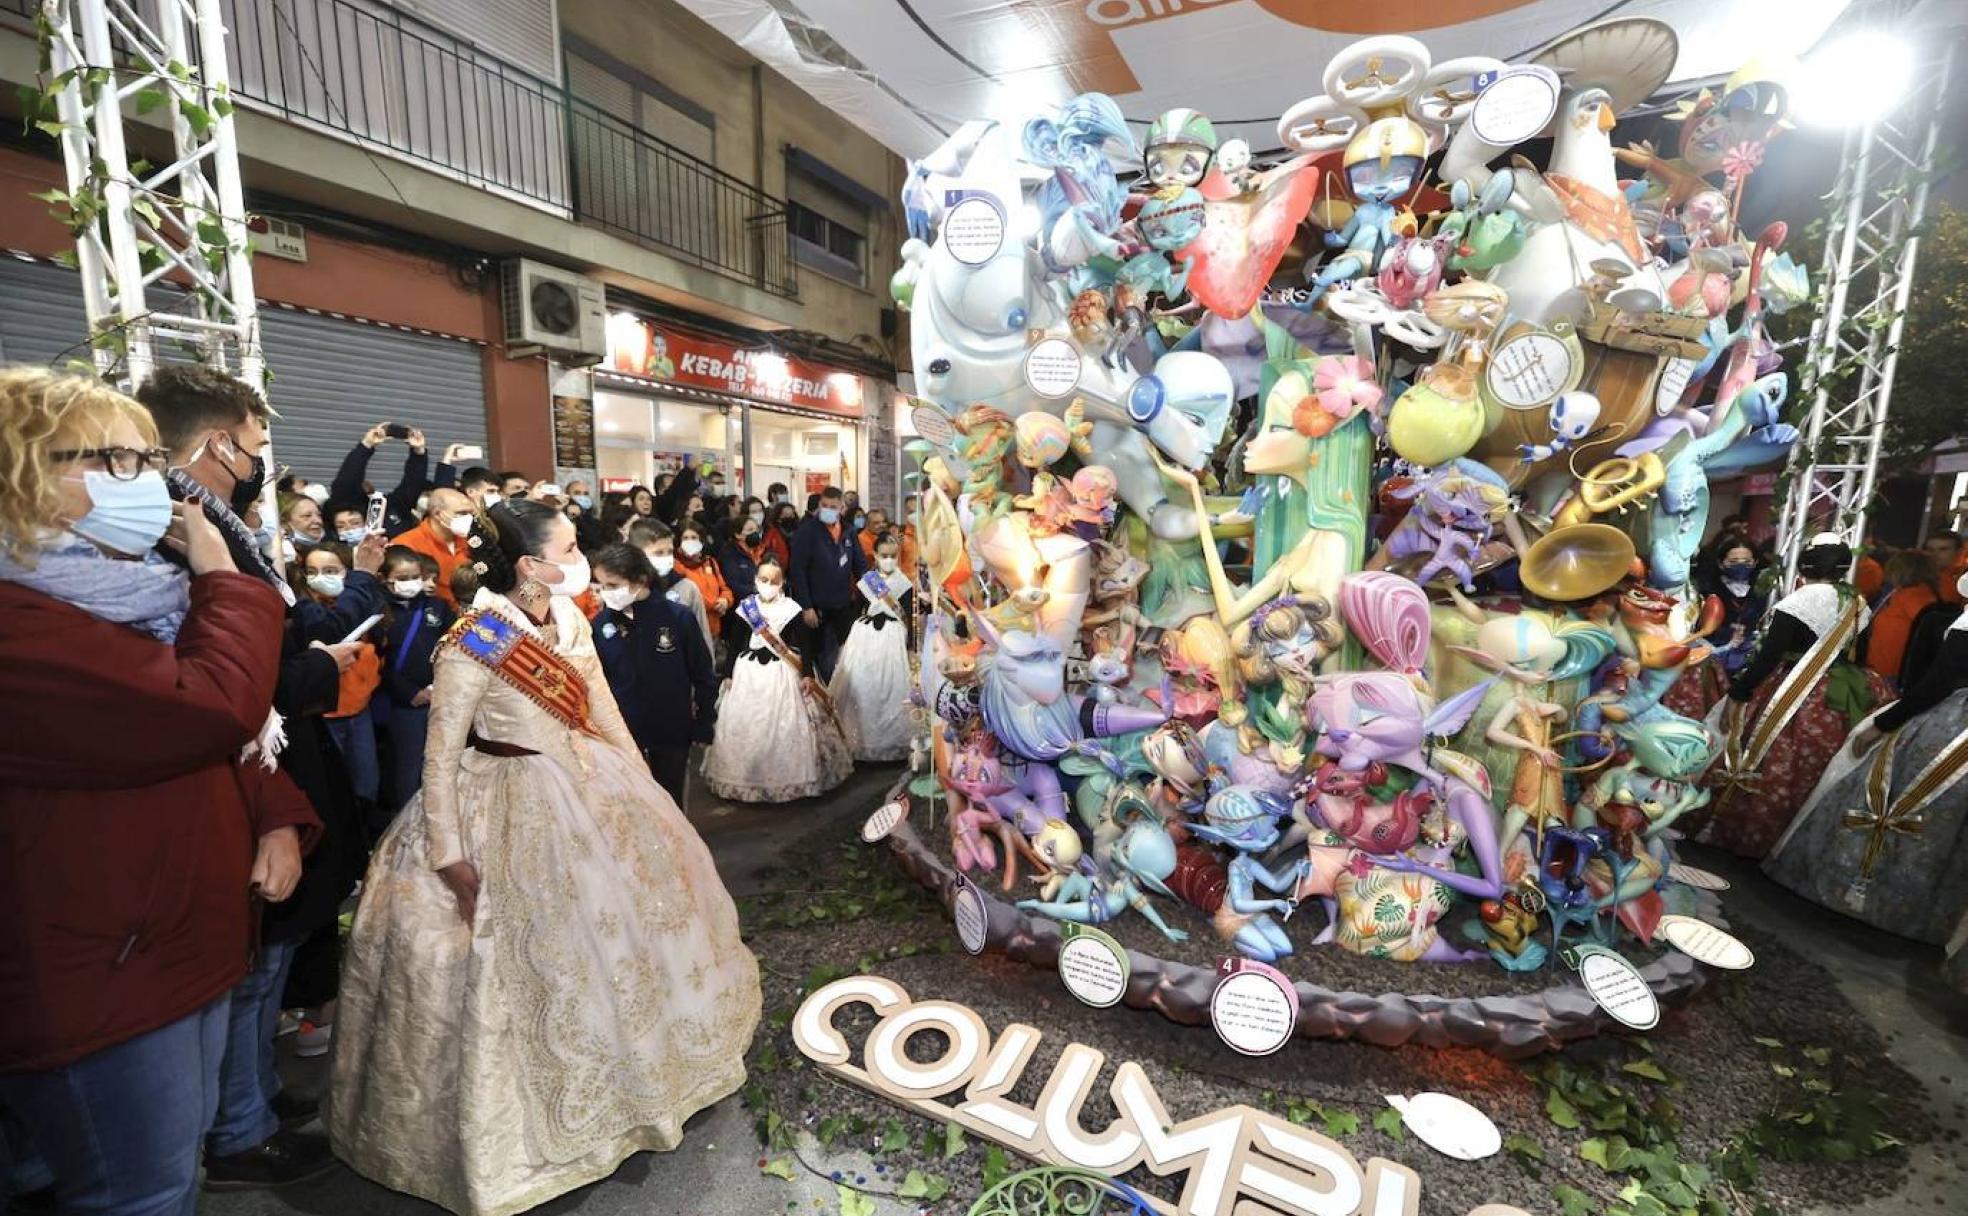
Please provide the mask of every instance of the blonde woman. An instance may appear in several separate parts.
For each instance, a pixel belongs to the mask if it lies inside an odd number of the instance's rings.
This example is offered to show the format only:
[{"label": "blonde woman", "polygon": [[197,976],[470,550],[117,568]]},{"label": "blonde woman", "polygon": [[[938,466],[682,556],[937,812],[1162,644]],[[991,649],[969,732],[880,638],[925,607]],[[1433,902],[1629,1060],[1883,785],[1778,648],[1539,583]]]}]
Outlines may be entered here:
[{"label": "blonde woman", "polygon": [[285,900],[299,876],[301,848],[319,825],[306,801],[285,777],[235,758],[259,732],[273,698],[284,604],[264,581],[237,572],[223,537],[198,509],[175,506],[167,495],[156,429],[140,404],[94,381],[22,369],[0,371],[0,696],[11,709],[0,742],[0,1009],[0,1106],[31,1131],[62,1211],[192,1214],[203,1142],[217,1104],[230,990],[246,973],[253,947],[253,899]]}]

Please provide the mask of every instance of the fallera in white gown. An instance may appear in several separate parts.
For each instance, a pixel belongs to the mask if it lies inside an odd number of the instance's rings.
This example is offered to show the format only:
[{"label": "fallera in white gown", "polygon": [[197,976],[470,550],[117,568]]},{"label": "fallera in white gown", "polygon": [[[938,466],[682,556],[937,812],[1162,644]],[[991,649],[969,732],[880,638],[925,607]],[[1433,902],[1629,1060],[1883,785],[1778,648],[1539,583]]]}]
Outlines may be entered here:
[{"label": "fallera in white gown", "polygon": [[[800,674],[773,652],[759,631],[753,630],[747,651],[739,655],[719,700],[715,741],[706,754],[702,772],[707,786],[722,799],[753,803],[785,802],[823,794],[844,782],[852,773],[853,759],[834,712],[803,689]],[[802,609],[798,603],[783,596],[770,602],[758,602],[768,624],[781,636]]]},{"label": "fallera in white gown", "polygon": [[853,758],[860,761],[890,762],[908,758],[912,733],[910,698],[914,683],[910,668],[906,618],[912,581],[900,571],[877,576],[885,581],[889,593],[886,599],[871,597],[865,587],[858,588],[867,604],[862,618],[855,623],[841,651],[829,689]]},{"label": "fallera in white gown", "polygon": [[[585,684],[590,730],[575,730],[455,645],[437,653],[423,790],[397,818],[373,854],[344,962],[327,1124],[336,1153],[360,1174],[467,1216],[507,1216],[607,1176],[634,1152],[677,1148],[687,1118],[739,1088],[761,1001],[757,963],[740,940],[737,914],[700,838],[644,766],[611,697],[581,612],[557,598],[547,627],[536,628],[509,599],[482,590],[474,607],[524,628],[562,657]],[[480,882],[475,921],[467,927],[437,868],[462,858],[476,866]],[[467,746],[469,734],[536,753],[498,757]]]}]

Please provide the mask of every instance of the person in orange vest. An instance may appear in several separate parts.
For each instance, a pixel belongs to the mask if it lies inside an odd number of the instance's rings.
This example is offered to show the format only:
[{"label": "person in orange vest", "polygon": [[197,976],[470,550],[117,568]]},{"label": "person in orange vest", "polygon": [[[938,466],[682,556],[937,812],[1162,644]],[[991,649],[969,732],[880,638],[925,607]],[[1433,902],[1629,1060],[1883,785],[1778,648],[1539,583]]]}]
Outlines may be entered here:
[{"label": "person in orange vest", "polygon": [[391,539],[389,543],[402,546],[432,558],[439,567],[434,593],[454,610],[460,607],[452,588],[454,571],[468,563],[470,551],[466,541],[474,519],[474,501],[461,491],[449,488],[441,488],[430,491],[425,518],[414,527]]},{"label": "person in orange vest", "polygon": [[1894,555],[1885,567],[1885,582],[1889,590],[1874,616],[1868,634],[1864,665],[1895,685],[1899,685],[1901,670],[1916,619],[1925,608],[1942,601],[1933,560],[1920,550],[1908,550]]},{"label": "person in orange vest", "polygon": [[709,551],[708,528],[694,516],[681,523],[677,531],[677,570],[696,585],[704,603],[711,637],[715,642],[721,632],[724,616],[733,606],[735,601],[717,560]]},{"label": "person in orange vest", "polygon": [[874,506],[866,512],[866,525],[859,535],[859,540],[869,567],[873,569],[877,565],[876,547],[882,537],[894,534],[898,543],[898,569],[912,581],[915,574],[917,554],[913,527],[900,528],[892,526],[887,510]]}]

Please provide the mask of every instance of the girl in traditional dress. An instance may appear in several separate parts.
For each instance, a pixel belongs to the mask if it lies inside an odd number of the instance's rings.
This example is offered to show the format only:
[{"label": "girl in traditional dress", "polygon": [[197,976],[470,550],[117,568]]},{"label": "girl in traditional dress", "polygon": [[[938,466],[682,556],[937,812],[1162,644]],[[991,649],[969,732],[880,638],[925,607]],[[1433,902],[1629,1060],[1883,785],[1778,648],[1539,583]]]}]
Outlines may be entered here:
[{"label": "girl in traditional dress", "polygon": [[913,682],[909,662],[913,596],[911,577],[899,568],[900,537],[890,531],[874,543],[875,569],[865,574],[857,588],[868,604],[844,644],[829,690],[854,759],[888,763],[908,757],[912,732],[908,701]]},{"label": "girl in traditional dress", "polygon": [[788,638],[803,610],[799,604],[785,595],[785,571],[775,558],[767,558],[756,567],[754,595],[738,606],[751,628],[748,647],[737,660],[718,705],[719,732],[704,761],[705,783],[721,798],[744,802],[785,802],[825,793],[842,783],[852,773],[853,761],[835,711],[824,691],[808,674],[800,652]]},{"label": "girl in traditional dress", "polygon": [[436,654],[424,784],[375,849],[343,970],[329,1129],[337,1153],[359,1173],[467,1216],[507,1216],[607,1176],[636,1151],[675,1149],[688,1117],[738,1089],[760,1008],[759,974],[707,849],[649,773],[606,685],[586,619],[573,603],[590,579],[570,521],[549,506],[520,499],[493,507],[469,535],[481,589]]},{"label": "girl in traditional dress", "polygon": [[[1852,732],[1849,749],[1834,762],[1764,867],[1781,884],[1815,902],[1902,936],[1936,944],[1945,943],[1968,911],[1968,867],[1961,862],[1968,844],[1968,616],[1961,616],[1946,632],[1939,656],[1902,697]],[[1968,594],[1968,575],[1963,575],[1960,589]]]},{"label": "girl in traditional dress", "polygon": [[1732,680],[1727,697],[1715,707],[1713,722],[1725,740],[1723,753],[1705,779],[1715,794],[1699,838],[1746,857],[1761,858],[1776,844],[1858,719],[1889,694],[1882,680],[1846,657],[1870,615],[1861,597],[1841,580],[1852,565],[1852,550],[1839,536],[1827,533],[1815,537],[1799,559],[1800,586],[1773,606],[1754,656]]}]

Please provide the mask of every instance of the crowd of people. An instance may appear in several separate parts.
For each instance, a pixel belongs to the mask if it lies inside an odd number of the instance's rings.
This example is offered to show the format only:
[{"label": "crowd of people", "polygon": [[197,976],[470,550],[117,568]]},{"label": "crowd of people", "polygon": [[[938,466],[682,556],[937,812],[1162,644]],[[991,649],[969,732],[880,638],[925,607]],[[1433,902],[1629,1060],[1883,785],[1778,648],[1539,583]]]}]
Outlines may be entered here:
[{"label": "crowd of people", "polygon": [[[630,1152],[674,1147],[689,1115],[737,1088],[759,1005],[758,975],[708,853],[682,814],[697,754],[709,789],[727,798],[777,802],[826,792],[847,778],[855,761],[906,758],[915,504],[900,522],[830,485],[796,504],[783,484],[762,499],[732,494],[715,466],[684,468],[618,493],[483,466],[457,444],[433,464],[417,428],[381,422],[363,435],[327,484],[267,469],[269,409],[253,388],[207,368],[167,368],[128,397],[95,381],[40,371],[0,370],[0,604],[0,682],[15,705],[34,705],[0,751],[0,850],[8,873],[0,899],[0,1119],[9,1192],[50,1191],[63,1210],[192,1213],[198,1188],[280,1186],[344,1160],[369,1177],[464,1213],[515,1212],[611,1172]],[[335,1052],[328,1106],[283,1089],[274,1046],[288,1032],[304,1056]],[[406,448],[399,484],[380,491],[367,480],[373,454],[393,442]]]}]

